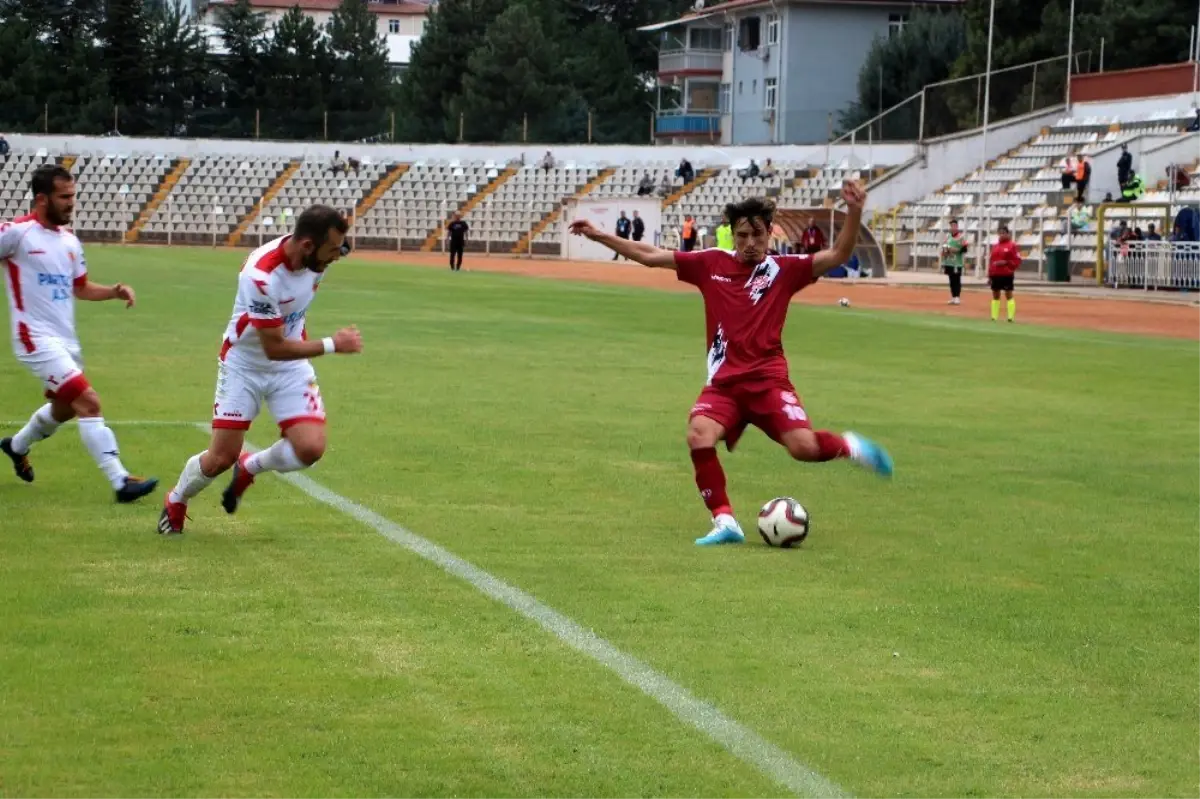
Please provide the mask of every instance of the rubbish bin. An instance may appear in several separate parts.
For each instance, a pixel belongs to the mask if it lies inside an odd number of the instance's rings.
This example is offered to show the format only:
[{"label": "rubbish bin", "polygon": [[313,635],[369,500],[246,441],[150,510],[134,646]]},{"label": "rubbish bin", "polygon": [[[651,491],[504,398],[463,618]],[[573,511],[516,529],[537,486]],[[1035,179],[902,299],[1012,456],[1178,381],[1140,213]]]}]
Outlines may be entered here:
[{"label": "rubbish bin", "polygon": [[1070,250],[1066,247],[1050,247],[1046,249],[1046,279],[1050,282],[1070,282],[1069,261]]}]

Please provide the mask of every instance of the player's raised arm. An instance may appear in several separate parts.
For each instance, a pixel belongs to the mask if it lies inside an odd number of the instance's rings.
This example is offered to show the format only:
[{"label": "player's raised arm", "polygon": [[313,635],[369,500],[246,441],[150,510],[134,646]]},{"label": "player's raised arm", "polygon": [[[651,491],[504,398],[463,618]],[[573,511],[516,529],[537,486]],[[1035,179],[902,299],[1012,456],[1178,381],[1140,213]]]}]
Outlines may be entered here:
[{"label": "player's raised arm", "polygon": [[586,220],[577,220],[570,225],[570,232],[575,235],[581,235],[604,246],[618,254],[647,267],[675,269],[676,264],[674,251],[657,247],[652,244],[623,239],[599,230]]},{"label": "player's raised arm", "polygon": [[857,241],[866,194],[859,181],[844,181],[842,192],[842,198],[847,207],[846,218],[832,247],[816,253],[813,257],[813,275],[819,276],[849,261],[853,254]]}]

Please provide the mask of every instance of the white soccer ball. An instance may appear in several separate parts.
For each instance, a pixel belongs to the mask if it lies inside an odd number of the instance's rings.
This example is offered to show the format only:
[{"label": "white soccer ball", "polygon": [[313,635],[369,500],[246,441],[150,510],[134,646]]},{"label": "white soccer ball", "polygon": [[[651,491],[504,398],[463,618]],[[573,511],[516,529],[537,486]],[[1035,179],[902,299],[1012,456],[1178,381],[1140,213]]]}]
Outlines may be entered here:
[{"label": "white soccer ball", "polygon": [[845,297],[843,297],[838,300],[838,304],[842,307],[849,307],[851,303],[849,299]]},{"label": "white soccer ball", "polygon": [[758,528],[761,536],[767,544],[774,547],[789,548],[797,545],[804,541],[809,531],[809,516],[807,511],[797,500],[787,497],[779,497],[771,500],[761,508],[758,519]]}]

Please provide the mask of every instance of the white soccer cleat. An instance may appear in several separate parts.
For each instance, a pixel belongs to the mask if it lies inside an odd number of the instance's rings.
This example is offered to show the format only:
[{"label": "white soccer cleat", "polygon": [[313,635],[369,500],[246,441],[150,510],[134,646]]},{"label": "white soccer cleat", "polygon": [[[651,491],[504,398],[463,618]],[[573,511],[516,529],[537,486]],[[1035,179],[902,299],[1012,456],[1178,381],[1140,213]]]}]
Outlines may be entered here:
[{"label": "white soccer cleat", "polygon": [[706,535],[695,540],[695,545],[706,546],[724,544],[731,544],[744,543],[745,537],[737,521],[731,514],[721,514],[713,519],[713,529]]}]

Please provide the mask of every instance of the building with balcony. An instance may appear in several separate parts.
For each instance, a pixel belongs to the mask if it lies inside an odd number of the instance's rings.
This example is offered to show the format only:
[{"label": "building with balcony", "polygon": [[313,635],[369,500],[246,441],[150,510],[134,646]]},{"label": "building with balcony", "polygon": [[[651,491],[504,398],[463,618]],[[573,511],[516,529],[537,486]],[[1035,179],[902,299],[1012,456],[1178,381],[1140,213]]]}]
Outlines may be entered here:
[{"label": "building with balcony", "polygon": [[[390,68],[397,79],[410,62],[412,48],[424,31],[427,14],[434,0],[368,0],[368,9],[376,15],[378,32],[385,40]],[[333,11],[339,6],[339,0],[250,0],[251,6],[264,15],[268,34],[276,21],[293,6],[298,6],[322,28],[328,23]],[[221,7],[232,5],[235,0],[195,0],[195,11],[208,37],[210,50],[219,54],[225,52],[216,21],[216,15]]]},{"label": "building with balcony", "polygon": [[698,0],[695,10],[679,18],[641,28],[661,36],[657,82],[658,90],[655,131],[658,142],[669,144],[713,142],[727,145],[811,144],[829,141],[839,113],[856,99],[859,70],[874,39],[899,34],[915,7],[958,7],[964,0],[729,0],[714,3]]}]

